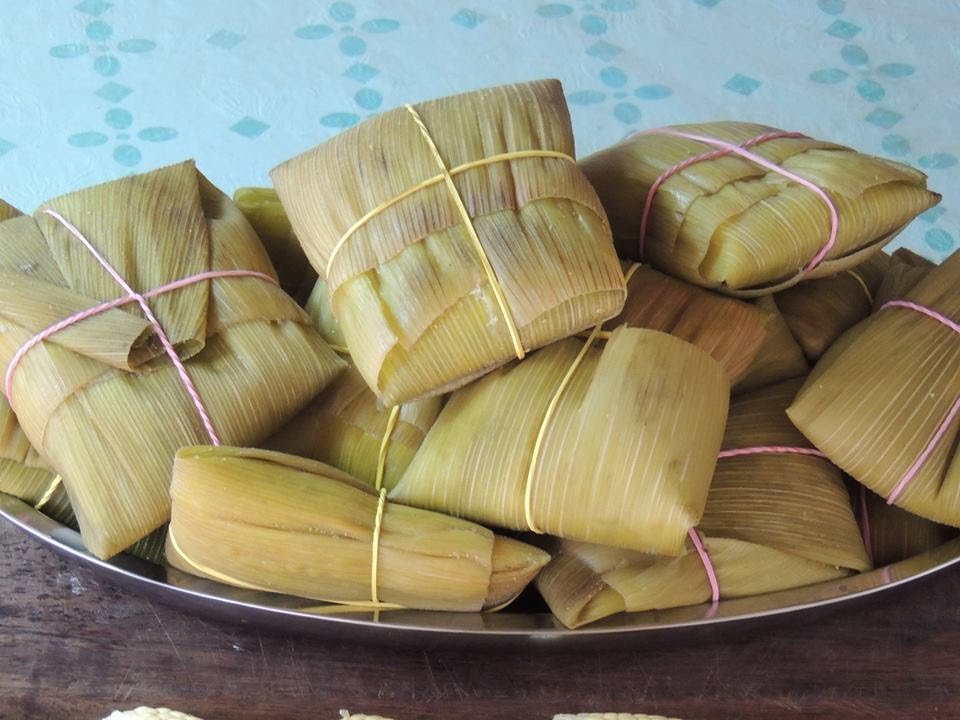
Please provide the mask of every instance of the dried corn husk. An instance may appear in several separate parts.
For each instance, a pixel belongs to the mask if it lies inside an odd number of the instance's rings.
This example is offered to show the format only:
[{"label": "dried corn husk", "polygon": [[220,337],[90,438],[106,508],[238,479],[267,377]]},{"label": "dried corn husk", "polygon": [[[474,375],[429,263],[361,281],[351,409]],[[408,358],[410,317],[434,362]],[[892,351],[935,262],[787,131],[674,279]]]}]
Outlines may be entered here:
[{"label": "dried corn husk", "polygon": [[[839,470],[823,458],[797,454],[754,454],[719,459],[699,531],[717,576],[721,597],[729,598],[775,591],[833,579],[870,566]],[[622,611],[638,611],[694,604],[711,599],[711,589],[703,561],[690,542],[681,557],[665,558],[592,544],[562,541],[551,562],[538,577],[537,586],[559,620],[569,627],[576,627]],[[725,450],[763,446],[809,447],[809,443],[791,425],[783,412],[802,381],[797,378],[733,399],[723,445]]]},{"label": "dried corn husk", "polygon": [[[856,480],[888,499],[928,447],[960,395],[960,333],[918,312],[899,306],[880,310],[843,335],[820,360],[788,412],[794,423],[815,445]],[[955,417],[943,436],[896,499],[896,504],[915,514],[953,526],[960,526],[960,453],[956,452],[960,417]],[[960,319],[960,251],[928,274],[905,298],[931,309],[956,322]]]},{"label": "dried corn husk", "polygon": [[880,284],[875,294],[873,308],[875,310],[883,306],[887,301],[902,298],[916,286],[937,264],[905,248],[900,248],[891,255]]},{"label": "dried corn husk", "polygon": [[[574,151],[569,116],[560,82],[548,80],[488,89],[384,112],[273,170],[271,177],[310,262],[327,281],[333,310],[358,369],[386,406],[457,388],[516,356],[589,327],[618,313],[626,294],[605,215],[593,189],[570,158]],[[468,213],[477,234],[473,239],[461,211]],[[433,146],[453,178],[444,177]],[[530,151],[534,156],[515,155],[484,163],[486,159]]]},{"label": "dried corn husk", "polygon": [[747,371],[733,387],[733,391],[736,395],[787,379],[806,375],[810,369],[802,348],[794,337],[773,298],[768,295],[755,300],[755,307],[764,314],[764,323],[765,337],[760,349]]},{"label": "dried corn husk", "polygon": [[317,274],[309,264],[276,193],[272,188],[260,187],[241,187],[234,192],[233,200],[258,234],[276,271],[281,287],[301,305],[306,301],[317,279]]},{"label": "dried corn husk", "polygon": [[[861,524],[864,529],[865,539],[869,540],[869,546],[874,565],[878,567],[894,563],[932,549],[957,536],[957,529],[927,520],[888,503],[884,499],[861,486]],[[866,524],[863,516],[866,512]]]},{"label": "dried corn husk", "polygon": [[349,354],[340,324],[334,316],[330,304],[326,281],[322,277],[316,281],[305,306],[306,310],[313,320],[318,332],[331,347],[343,354]]},{"label": "dried corn husk", "polygon": [[[63,480],[88,549],[99,557],[111,557],[169,519],[169,479],[175,450],[181,446],[209,440],[197,410],[138,307],[133,304],[88,318],[34,347],[22,360],[14,378],[11,403],[28,438]],[[309,319],[279,288],[257,277],[214,279],[150,299],[151,308],[182,358],[222,440],[250,444],[273,432],[331,380],[344,365],[310,327]],[[139,293],[206,270],[242,268],[272,275],[270,263],[252,229],[235,206],[187,162],[68,194],[47,204],[73,222]],[[0,224],[0,357],[5,367],[28,338],[65,317],[125,294],[94,257],[53,218],[40,212],[36,217],[15,217]]]},{"label": "dried corn husk", "polygon": [[763,345],[768,316],[762,311],[745,302],[713,293],[663,274],[647,266],[626,265],[625,270],[628,277],[626,302],[621,314],[603,324],[608,330],[622,325],[663,331],[696,345],[716,359],[726,370],[732,382],[739,380],[754,360]]},{"label": "dried corn husk", "polygon": [[262,444],[265,448],[313,459],[333,465],[371,486],[376,486],[379,472],[382,487],[392,489],[398,482],[442,408],[444,398],[438,396],[403,404],[395,410],[382,408],[352,364],[344,372],[298,415]]},{"label": "dried corn husk", "polygon": [[877,253],[861,265],[829,277],[806,281],[775,294],[773,298],[784,320],[810,362],[815,362],[842,333],[869,315],[873,307],[875,293],[879,288],[892,257],[884,253]]},{"label": "dried corn husk", "polygon": [[[804,137],[774,139],[751,147],[751,151],[819,186],[834,201],[840,217],[836,243],[815,270],[801,272],[828,242],[830,223],[828,207],[816,193],[749,160],[731,155],[695,163],[666,180],[655,195],[644,242],[644,257],[638,258],[642,212],[648,190],[662,173],[684,160],[715,149],[700,142],[658,134],[640,133],[582,160],[579,164],[596,188],[608,213],[620,256],[645,260],[657,268],[695,284],[750,296],[780,290],[801,280],[827,276],[860,264],[885,244],[916,215],[939,202],[940,196],[925,189],[926,176],[908,166],[855,152],[849,148]],[[736,121],[677,126],[673,129],[739,144],[775,129]]]},{"label": "dried corn husk", "polygon": [[[720,365],[697,347],[662,332],[620,327],[602,348],[584,348],[583,342],[568,338],[541,350],[524,361],[507,366],[452,394],[414,459],[391,494],[392,499],[511,529],[536,529],[555,535],[670,554],[680,554],[688,530],[699,521],[726,418],[729,384]],[[558,388],[581,351],[584,357],[559,395]],[[558,397],[551,414],[547,415],[552,399]],[[533,453],[542,432],[537,456]],[[529,515],[524,509],[529,493]]]},{"label": "dried corn husk", "polygon": [[[317,599],[351,603],[371,600],[372,553],[378,504],[378,494],[346,474],[322,463],[269,451],[222,447],[193,447],[178,451],[172,484],[173,512],[167,548],[169,564],[186,572],[235,585]],[[549,558],[543,551],[515,540],[503,538],[478,525],[435,513],[388,502],[382,511],[375,573],[378,601],[412,608],[473,611],[499,605],[517,595]]]}]

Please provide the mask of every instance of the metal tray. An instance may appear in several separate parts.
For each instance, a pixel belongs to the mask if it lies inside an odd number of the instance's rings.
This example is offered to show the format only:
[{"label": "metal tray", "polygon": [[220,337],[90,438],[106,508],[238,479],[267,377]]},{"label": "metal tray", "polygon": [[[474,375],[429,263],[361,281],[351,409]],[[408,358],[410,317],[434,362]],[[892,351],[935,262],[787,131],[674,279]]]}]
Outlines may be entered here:
[{"label": "metal tray", "polygon": [[862,600],[960,563],[960,537],[935,549],[884,568],[824,583],[760,596],[720,601],[716,606],[702,605],[649,612],[620,614],[576,630],[567,630],[547,612],[452,613],[410,610],[333,612],[312,610],[316,602],[284,595],[245,590],[198,578],[168,567],[160,567],[124,553],[105,562],[85,551],[78,533],[58,523],[18,499],[0,493],[0,515],[51,549],[124,586],[187,611],[229,621],[267,626],[295,633],[343,638],[440,644],[470,642],[476,644],[577,644],[676,640],[692,633],[701,640],[705,634],[725,634],[801,613],[807,614]]}]

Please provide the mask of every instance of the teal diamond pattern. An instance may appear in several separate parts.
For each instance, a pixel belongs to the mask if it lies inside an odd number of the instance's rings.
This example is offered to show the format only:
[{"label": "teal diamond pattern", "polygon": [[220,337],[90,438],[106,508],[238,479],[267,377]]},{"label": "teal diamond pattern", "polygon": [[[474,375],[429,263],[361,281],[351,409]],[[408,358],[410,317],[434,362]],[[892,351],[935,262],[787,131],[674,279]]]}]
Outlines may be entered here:
[{"label": "teal diamond pattern", "polygon": [[231,50],[244,40],[245,36],[225,29],[221,29],[206,39],[206,42],[217,47],[227,50]]},{"label": "teal diamond pattern", "polygon": [[16,145],[0,137],[0,157],[6,154],[14,148]]},{"label": "teal diamond pattern", "polygon": [[245,116],[229,128],[234,132],[249,139],[254,139],[260,136],[270,127],[268,124],[249,116]]},{"label": "teal diamond pattern", "polygon": [[745,96],[749,96],[761,86],[762,82],[752,77],[737,73],[724,83],[724,88],[741,95]]},{"label": "teal diamond pattern", "polygon": [[463,8],[450,18],[452,22],[468,30],[473,30],[485,20],[486,16],[479,13],[471,9]]},{"label": "teal diamond pattern", "polygon": [[100,87],[94,94],[111,103],[119,103],[133,92],[130,88],[121,84],[111,81]]}]

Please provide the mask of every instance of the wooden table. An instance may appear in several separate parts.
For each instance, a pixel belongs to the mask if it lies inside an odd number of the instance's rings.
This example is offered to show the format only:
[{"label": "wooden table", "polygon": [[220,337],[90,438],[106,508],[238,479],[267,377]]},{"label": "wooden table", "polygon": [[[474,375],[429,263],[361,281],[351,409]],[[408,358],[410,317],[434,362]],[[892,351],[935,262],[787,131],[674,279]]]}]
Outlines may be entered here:
[{"label": "wooden table", "polygon": [[772,629],[747,631],[732,639],[683,640],[674,646],[576,650],[536,647],[498,649],[390,647],[293,636],[206,619],[174,610],[96,577],[87,569],[53,554],[0,519],[0,718],[98,720],[114,709],[142,705],[174,707],[210,720],[335,720],[341,707],[406,720],[421,718],[492,718],[516,720],[551,718],[553,713],[594,710],[655,713],[695,720],[802,717],[807,718],[960,718],[960,570],[949,570],[927,580],[882,594],[873,604],[840,608],[815,621],[787,621]]}]

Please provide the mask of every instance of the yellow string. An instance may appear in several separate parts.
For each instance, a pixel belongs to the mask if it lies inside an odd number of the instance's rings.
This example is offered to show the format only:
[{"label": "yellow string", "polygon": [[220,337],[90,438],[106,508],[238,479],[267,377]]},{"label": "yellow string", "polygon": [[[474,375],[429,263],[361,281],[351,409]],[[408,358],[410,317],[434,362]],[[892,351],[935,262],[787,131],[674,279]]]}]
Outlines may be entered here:
[{"label": "yellow string", "polygon": [[50,500],[62,481],[61,475],[57,474],[53,479],[48,487],[38,502],[34,505],[34,509],[39,510]]},{"label": "yellow string", "polygon": [[532,498],[533,482],[542,445],[550,421],[558,405],[562,395],[601,330],[602,324],[598,324],[589,336],[560,383],[547,408],[536,438],[526,479],[524,497],[524,507],[525,521],[531,531],[540,534],[544,532],[535,525],[532,515]]},{"label": "yellow string", "polygon": [[350,356],[351,353],[347,347],[330,343],[328,342],[329,347],[336,352],[340,354]]},{"label": "yellow string", "polygon": [[382,490],[389,444],[392,434],[397,424],[401,407],[399,404],[391,408],[382,440],[379,452],[375,480],[375,490]]},{"label": "yellow string", "polygon": [[379,545],[382,523],[382,519],[386,502],[386,489],[380,488],[377,510],[373,532],[372,545],[371,570],[371,600],[374,605],[379,606],[379,602],[377,586],[379,551]]},{"label": "yellow string", "polygon": [[861,276],[853,270],[846,270],[845,272],[854,278],[863,290],[870,306],[872,307],[874,303],[874,298],[872,293]]}]

